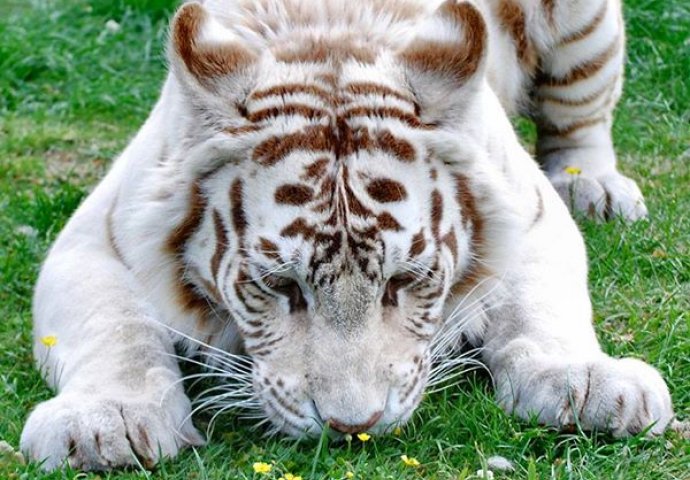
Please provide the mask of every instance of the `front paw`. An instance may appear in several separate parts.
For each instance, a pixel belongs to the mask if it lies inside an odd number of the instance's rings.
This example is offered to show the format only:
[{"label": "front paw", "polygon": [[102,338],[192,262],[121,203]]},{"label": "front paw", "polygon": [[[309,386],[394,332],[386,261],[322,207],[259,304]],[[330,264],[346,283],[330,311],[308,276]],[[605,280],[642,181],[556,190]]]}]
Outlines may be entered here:
[{"label": "front paw", "polygon": [[593,219],[610,219],[618,216],[628,221],[634,221],[646,217],[648,213],[642,194],[635,182],[614,169],[604,173],[594,173],[576,166],[567,166],[560,170],[548,172],[547,175],[554,187],[571,211],[582,213]]},{"label": "front paw", "polygon": [[664,381],[656,370],[644,362],[633,359],[614,359],[605,357],[600,360],[576,364],[560,363],[557,358],[541,366],[535,365],[531,373],[527,372],[515,379],[505,379],[499,387],[499,401],[506,410],[526,419],[536,416],[541,423],[567,429],[578,426],[585,430],[607,431],[618,437],[636,434],[648,428],[650,434],[662,434],[674,416],[669,391]]},{"label": "front paw", "polygon": [[83,470],[103,470],[130,465],[139,465],[150,469],[163,457],[173,457],[185,445],[203,443],[203,439],[188,419],[183,426],[156,402],[127,399],[109,399],[79,395],[67,395],[63,394],[39,405],[31,414],[22,432],[21,449],[32,460],[40,462],[45,470],[54,470],[68,463],[70,467]]}]

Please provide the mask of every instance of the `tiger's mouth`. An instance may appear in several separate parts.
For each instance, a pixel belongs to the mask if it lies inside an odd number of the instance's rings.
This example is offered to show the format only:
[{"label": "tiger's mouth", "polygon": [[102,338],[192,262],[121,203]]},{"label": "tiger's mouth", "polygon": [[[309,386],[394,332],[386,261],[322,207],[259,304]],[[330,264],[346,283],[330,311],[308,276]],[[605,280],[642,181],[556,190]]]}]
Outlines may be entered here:
[{"label": "tiger's mouth", "polygon": [[[298,397],[292,389],[286,387],[286,381],[268,382],[264,379],[259,382],[265,387],[257,390],[256,394],[265,416],[260,424],[271,422],[269,434],[281,433],[294,437],[317,437],[322,435],[325,428],[331,440],[343,440],[349,435],[367,432],[378,435],[388,433],[407,422],[421,401],[425,387],[425,382],[420,380],[403,388],[397,387],[388,389],[380,407],[368,408],[373,412],[362,414],[358,411],[338,412],[328,409],[326,414],[320,410],[316,400],[305,394]],[[371,405],[377,405],[372,400]]]}]

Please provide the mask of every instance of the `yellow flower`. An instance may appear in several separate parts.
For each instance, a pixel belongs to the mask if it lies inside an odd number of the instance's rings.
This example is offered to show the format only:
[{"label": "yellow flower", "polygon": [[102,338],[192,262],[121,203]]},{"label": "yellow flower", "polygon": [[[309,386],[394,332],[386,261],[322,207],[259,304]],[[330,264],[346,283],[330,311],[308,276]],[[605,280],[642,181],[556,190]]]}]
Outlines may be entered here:
[{"label": "yellow flower", "polygon": [[277,480],[302,480],[302,477],[300,476],[296,476],[290,473],[285,473],[284,476],[281,477]]},{"label": "yellow flower", "polygon": [[565,167],[564,171],[568,174],[573,175],[577,175],[581,173],[582,171],[580,168],[572,166],[567,166],[569,167]]},{"label": "yellow flower", "polygon": [[402,461],[406,466],[416,468],[420,466],[420,462],[415,458],[413,457],[409,457],[406,455],[401,455],[401,457],[400,457]]},{"label": "yellow flower", "polygon": [[353,472],[349,471],[348,470],[345,474],[345,476],[347,479],[351,479],[355,476]]},{"label": "yellow flower", "polygon": [[371,438],[371,436],[369,434],[365,433],[359,433],[358,435],[357,433],[357,437],[360,441],[365,442],[369,441]]},{"label": "yellow flower", "polygon": [[58,340],[56,336],[52,335],[47,335],[49,336],[45,336],[40,339],[41,343],[48,348],[50,348],[56,345]]},{"label": "yellow flower", "polygon": [[401,435],[402,433],[402,429],[400,427],[396,427],[393,431],[393,435],[397,437]]},{"label": "yellow flower", "polygon": [[266,474],[270,473],[273,467],[270,464],[262,462],[255,462],[253,465],[254,472],[257,473],[262,474]]}]

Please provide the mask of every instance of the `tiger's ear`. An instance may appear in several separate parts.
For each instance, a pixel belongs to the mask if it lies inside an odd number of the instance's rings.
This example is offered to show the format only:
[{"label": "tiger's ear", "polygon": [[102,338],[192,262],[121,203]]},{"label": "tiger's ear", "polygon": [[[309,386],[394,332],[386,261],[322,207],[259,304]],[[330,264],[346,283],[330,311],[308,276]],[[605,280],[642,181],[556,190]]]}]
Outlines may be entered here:
[{"label": "tiger's ear", "polygon": [[196,83],[207,89],[216,91],[222,82],[235,74],[239,73],[255,62],[257,58],[253,52],[243,45],[234,33],[212,17],[200,3],[193,2],[185,4],[179,9],[171,23],[169,55],[172,68],[177,77],[185,83]]},{"label": "tiger's ear", "polygon": [[437,10],[418,27],[417,34],[412,41],[398,56],[405,68],[410,84],[416,95],[422,110],[422,115],[427,117],[442,116],[444,111],[462,102],[483,79],[486,62],[488,39],[487,28],[482,14],[476,6],[465,0],[446,0]]}]

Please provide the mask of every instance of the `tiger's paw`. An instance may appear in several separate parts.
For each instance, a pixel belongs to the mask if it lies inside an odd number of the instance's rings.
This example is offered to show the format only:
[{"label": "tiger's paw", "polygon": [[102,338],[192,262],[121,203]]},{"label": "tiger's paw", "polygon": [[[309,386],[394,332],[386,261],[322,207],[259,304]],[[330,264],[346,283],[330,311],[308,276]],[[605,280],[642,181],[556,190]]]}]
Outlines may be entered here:
[{"label": "tiger's paw", "polygon": [[566,166],[561,169],[548,171],[547,176],[572,213],[581,213],[591,218],[599,220],[609,220],[615,217],[620,217],[627,221],[634,221],[647,217],[648,212],[642,194],[634,180],[630,179],[614,169],[600,173],[589,172],[587,169],[574,166]]},{"label": "tiger's paw", "polygon": [[126,399],[107,399],[63,394],[39,405],[30,415],[21,436],[21,449],[32,461],[41,462],[44,470],[54,470],[68,464],[73,468],[83,470],[104,470],[131,465],[142,466],[150,470],[162,457],[173,457],[185,445],[202,445],[204,440],[188,419],[181,427],[158,403]]},{"label": "tiger's paw", "polygon": [[637,434],[649,428],[648,435],[658,435],[664,433],[674,416],[670,394],[666,384],[658,372],[648,364],[634,359],[616,359],[605,357],[599,360],[584,363],[559,365],[555,359],[550,366],[526,374],[527,378],[510,381],[504,379],[497,391],[499,402],[506,411],[525,419],[536,416],[540,423],[554,426],[567,430],[577,427],[587,431],[607,431],[617,438]]}]

